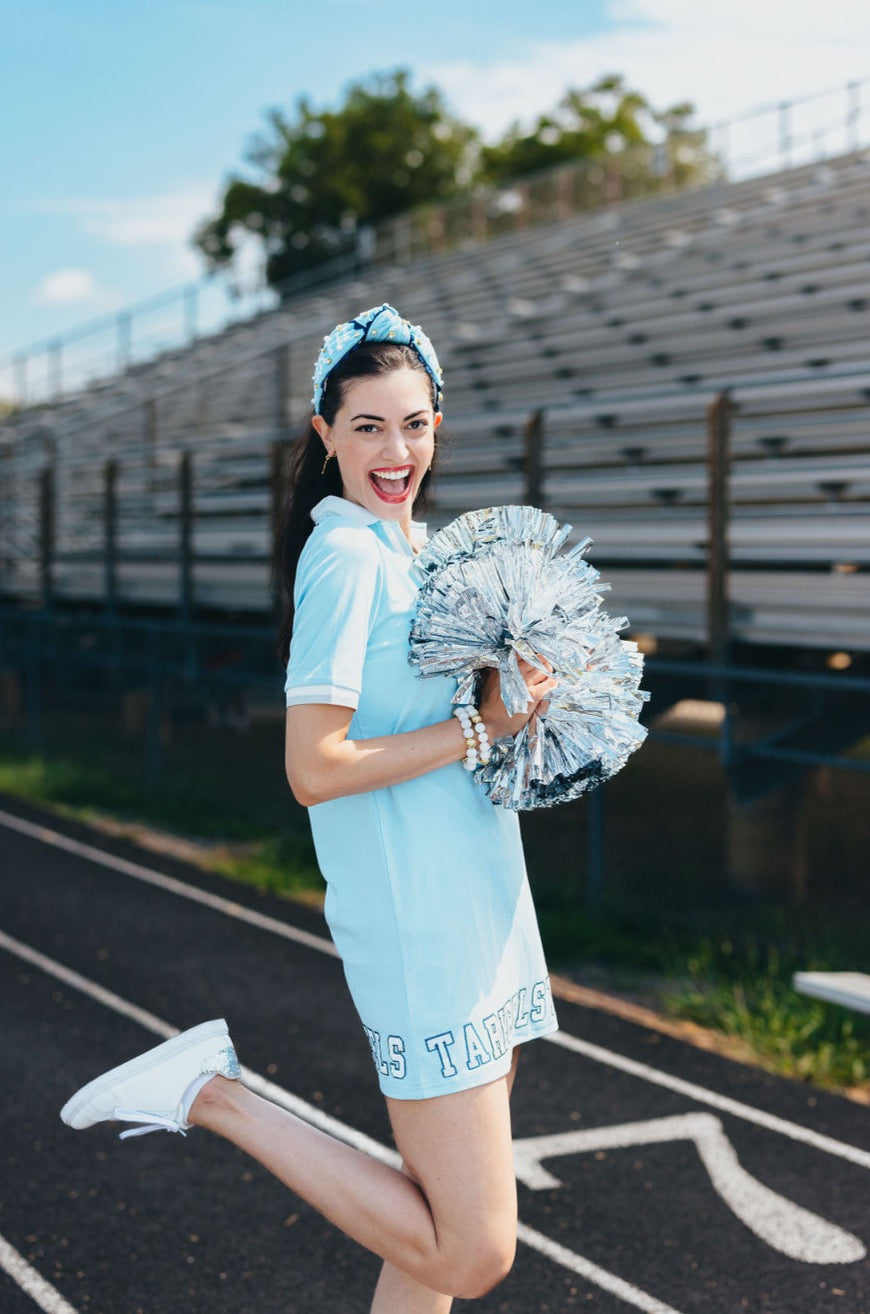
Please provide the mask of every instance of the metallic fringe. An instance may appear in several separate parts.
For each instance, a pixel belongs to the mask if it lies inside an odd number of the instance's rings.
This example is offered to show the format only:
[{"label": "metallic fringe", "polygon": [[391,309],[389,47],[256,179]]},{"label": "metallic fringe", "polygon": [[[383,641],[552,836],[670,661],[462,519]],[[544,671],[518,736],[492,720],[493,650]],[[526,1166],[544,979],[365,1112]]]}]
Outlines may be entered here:
[{"label": "metallic fringe", "polygon": [[601,608],[601,596],[609,587],[583,556],[592,542],[588,537],[562,555],[558,555],[572,529],[545,512],[526,506],[507,506],[466,512],[434,535],[413,566],[421,583],[410,639],[410,660],[422,675],[451,674],[459,681],[454,702],[474,700],[481,672],[489,666],[499,669],[503,701],[511,714],[524,710],[528,699],[517,658],[539,665],[536,653],[550,661],[559,684],[548,697],[548,709],[534,716],[518,736],[494,743],[490,760],[474,773],[494,802],[517,811],[549,806],[572,800],[617,772],[647,736],[638,719],[648,693],[639,689],[644,661],[635,643],[617,637],[629,620],[611,617]]}]

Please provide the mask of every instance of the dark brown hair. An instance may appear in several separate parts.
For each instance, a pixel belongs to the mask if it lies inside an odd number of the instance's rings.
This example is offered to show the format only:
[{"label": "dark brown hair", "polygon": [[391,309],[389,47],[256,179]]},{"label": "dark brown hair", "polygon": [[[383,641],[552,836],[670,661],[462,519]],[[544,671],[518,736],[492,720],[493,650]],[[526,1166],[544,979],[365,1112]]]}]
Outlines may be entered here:
[{"label": "dark brown hair", "polygon": [[[284,610],[278,637],[278,653],[283,664],[288,660],[294,617],[294,588],[299,559],[303,548],[314,527],[310,513],[320,500],[329,494],[342,495],[342,482],[337,462],[332,460],[323,468],[325,447],[310,419],[291,453],[288,482],[289,492],[282,524],[276,541],[274,571],[282,586]],[[389,342],[362,343],[351,351],[330,371],[323,389],[320,413],[330,427],[344,399],[347,384],[360,378],[383,375],[404,368],[412,368],[431,378],[413,347]],[[415,510],[425,505],[425,495],[433,473],[434,466],[424,474],[414,505]]]}]

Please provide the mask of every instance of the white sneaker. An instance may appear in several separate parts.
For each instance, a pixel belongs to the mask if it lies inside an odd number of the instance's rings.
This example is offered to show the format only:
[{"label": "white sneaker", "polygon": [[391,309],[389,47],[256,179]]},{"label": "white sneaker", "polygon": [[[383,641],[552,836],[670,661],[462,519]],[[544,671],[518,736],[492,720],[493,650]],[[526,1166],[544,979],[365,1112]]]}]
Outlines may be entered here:
[{"label": "white sneaker", "polygon": [[185,1094],[199,1077],[218,1074],[230,1079],[239,1079],[241,1071],[224,1019],[213,1019],[187,1030],[91,1081],[70,1098],[61,1111],[61,1120],[75,1129],[84,1129],[102,1121],[111,1120],[142,1124],[121,1133],[121,1139],[158,1130],[185,1133],[191,1124],[185,1119],[192,1100],[185,1100]]}]

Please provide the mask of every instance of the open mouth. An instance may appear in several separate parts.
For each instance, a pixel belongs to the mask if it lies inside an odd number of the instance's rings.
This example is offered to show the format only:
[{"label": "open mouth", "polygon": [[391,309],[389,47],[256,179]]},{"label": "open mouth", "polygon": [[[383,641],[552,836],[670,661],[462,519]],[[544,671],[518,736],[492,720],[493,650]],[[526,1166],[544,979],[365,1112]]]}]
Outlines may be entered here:
[{"label": "open mouth", "polygon": [[393,469],[382,469],[369,472],[369,480],[379,497],[384,501],[394,503],[403,501],[407,495],[410,487],[413,470],[413,466],[406,466]]}]

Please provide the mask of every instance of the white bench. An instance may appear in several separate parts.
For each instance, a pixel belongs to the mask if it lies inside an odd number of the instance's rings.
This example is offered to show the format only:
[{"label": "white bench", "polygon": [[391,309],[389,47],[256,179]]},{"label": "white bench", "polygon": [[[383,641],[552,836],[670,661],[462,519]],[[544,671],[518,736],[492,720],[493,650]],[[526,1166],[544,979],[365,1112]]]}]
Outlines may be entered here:
[{"label": "white bench", "polygon": [[794,972],[792,983],[796,992],[861,1012],[870,1013],[870,974],[850,971],[839,972]]}]

